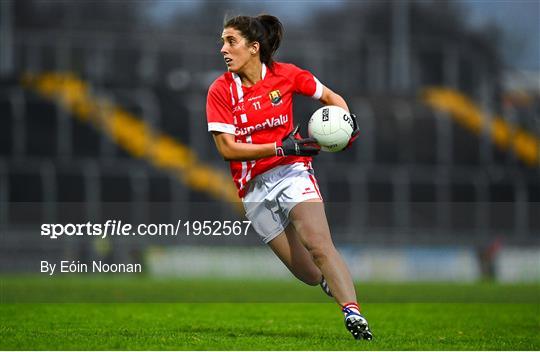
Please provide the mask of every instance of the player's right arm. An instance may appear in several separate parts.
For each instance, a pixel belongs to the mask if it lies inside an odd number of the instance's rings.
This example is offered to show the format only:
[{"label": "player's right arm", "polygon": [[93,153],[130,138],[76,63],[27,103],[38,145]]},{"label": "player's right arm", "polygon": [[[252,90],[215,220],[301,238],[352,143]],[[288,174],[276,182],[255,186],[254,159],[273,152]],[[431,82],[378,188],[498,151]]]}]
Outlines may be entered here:
[{"label": "player's right arm", "polygon": [[275,143],[256,144],[242,143],[236,142],[234,135],[221,132],[213,131],[212,134],[219,153],[226,161],[238,161],[255,160],[267,157],[276,156],[276,148]]},{"label": "player's right arm", "polygon": [[221,132],[212,132],[217,149],[224,159],[228,161],[240,161],[253,160],[273,156],[279,156],[283,157],[291,155],[298,156],[312,156],[318,154],[320,148],[313,145],[317,142],[312,138],[308,138],[302,139],[297,135],[299,126],[297,125],[287,136],[280,141],[274,143],[256,144],[236,142],[234,135]]}]

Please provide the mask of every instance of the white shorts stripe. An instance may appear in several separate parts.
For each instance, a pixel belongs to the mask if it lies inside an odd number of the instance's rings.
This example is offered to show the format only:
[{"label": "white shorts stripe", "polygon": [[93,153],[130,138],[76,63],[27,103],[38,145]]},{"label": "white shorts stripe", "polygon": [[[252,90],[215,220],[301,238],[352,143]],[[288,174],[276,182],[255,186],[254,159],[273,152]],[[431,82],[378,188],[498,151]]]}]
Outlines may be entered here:
[{"label": "white shorts stripe", "polygon": [[316,181],[313,175],[310,175],[309,177],[320,199],[322,199],[322,194],[321,196],[320,190]]}]

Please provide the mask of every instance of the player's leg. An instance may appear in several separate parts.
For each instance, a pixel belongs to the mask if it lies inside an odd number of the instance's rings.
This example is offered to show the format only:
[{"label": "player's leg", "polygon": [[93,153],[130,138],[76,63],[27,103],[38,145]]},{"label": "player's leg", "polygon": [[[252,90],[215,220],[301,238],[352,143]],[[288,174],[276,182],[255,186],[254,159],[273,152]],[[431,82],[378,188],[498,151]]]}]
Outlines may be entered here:
[{"label": "player's leg", "polygon": [[314,263],[320,270],[328,283],[337,302],[342,305],[349,302],[356,301],[356,295],[351,276],[345,262],[333,244],[322,201],[314,199],[297,204],[290,212],[289,217],[296,231],[299,242],[303,245]]},{"label": "player's leg", "polygon": [[292,224],[289,224],[283,232],[268,243],[270,247],[278,257],[293,274],[297,278],[307,284],[313,286],[317,285],[321,282],[322,276],[321,272],[314,262],[310,254],[300,241]]},{"label": "player's leg", "polygon": [[360,314],[358,305],[356,303],[356,294],[350,273],[345,262],[335,247],[332,241],[328,224],[322,201],[318,199],[314,199],[299,203],[289,212],[289,218],[296,230],[299,239],[310,254],[314,262],[325,277],[336,300],[343,308],[345,315],[345,323],[349,331],[357,338],[371,339],[372,335],[368,328],[368,324],[364,317]]}]

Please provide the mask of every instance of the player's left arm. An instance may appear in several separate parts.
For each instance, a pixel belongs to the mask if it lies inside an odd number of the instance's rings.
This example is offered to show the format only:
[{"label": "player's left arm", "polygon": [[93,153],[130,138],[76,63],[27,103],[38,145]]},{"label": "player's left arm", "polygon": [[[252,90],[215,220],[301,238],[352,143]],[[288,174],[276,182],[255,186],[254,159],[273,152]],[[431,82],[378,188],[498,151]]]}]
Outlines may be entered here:
[{"label": "player's left arm", "polygon": [[331,105],[338,106],[349,112],[349,109],[346,102],[345,101],[340,95],[334,92],[330,89],[327,87],[323,85],[323,88],[321,98],[318,100],[324,105]]},{"label": "player's left arm", "polygon": [[323,85],[323,88],[321,98],[318,100],[324,105],[333,105],[341,107],[349,113],[354,125],[352,134],[348,144],[344,149],[346,149],[350,147],[352,143],[356,140],[359,134],[359,129],[357,121],[356,115],[352,114],[349,109],[343,97],[333,91],[327,87]]},{"label": "player's left arm", "polygon": [[346,102],[341,95],[334,92],[319,81],[308,71],[300,69],[293,65],[289,65],[290,75],[294,77],[294,81],[295,92],[318,99],[323,105],[333,105],[338,106],[349,112],[350,117],[353,122],[353,130],[348,145],[343,149],[347,149],[358,136],[359,130],[355,115],[351,113]]}]

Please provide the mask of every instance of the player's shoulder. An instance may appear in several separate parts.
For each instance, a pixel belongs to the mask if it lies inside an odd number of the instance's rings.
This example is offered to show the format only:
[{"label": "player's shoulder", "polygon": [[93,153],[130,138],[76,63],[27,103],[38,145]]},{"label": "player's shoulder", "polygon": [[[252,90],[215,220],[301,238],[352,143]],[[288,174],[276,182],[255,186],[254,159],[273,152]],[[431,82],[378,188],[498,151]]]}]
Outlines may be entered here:
[{"label": "player's shoulder", "polygon": [[290,80],[294,80],[297,76],[304,73],[308,72],[310,72],[306,70],[297,66],[297,65],[290,63],[278,62],[274,62],[272,68],[273,73],[277,76],[281,76],[286,78]]},{"label": "player's shoulder", "polygon": [[209,94],[211,92],[228,91],[228,89],[231,79],[232,79],[229,72],[225,72],[214,80],[210,85],[208,90]]},{"label": "player's shoulder", "polygon": [[296,64],[281,62],[274,62],[272,65],[272,69],[275,74],[280,75],[288,75],[292,73],[296,73],[300,71],[302,71],[302,69],[295,65]]}]

